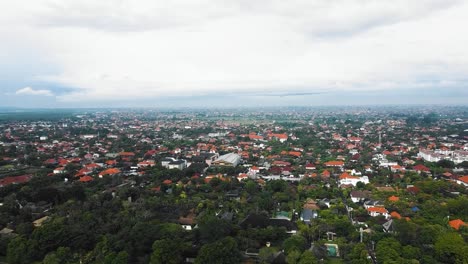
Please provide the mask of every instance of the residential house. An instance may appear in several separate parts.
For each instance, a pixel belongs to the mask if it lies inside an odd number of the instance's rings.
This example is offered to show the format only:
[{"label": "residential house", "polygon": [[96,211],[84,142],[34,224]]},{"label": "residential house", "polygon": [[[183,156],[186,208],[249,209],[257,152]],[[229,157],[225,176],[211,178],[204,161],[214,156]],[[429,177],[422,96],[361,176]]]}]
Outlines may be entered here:
[{"label": "residential house", "polygon": [[465,187],[468,187],[468,174],[467,176],[463,176],[458,178],[456,181],[456,183],[461,185]]},{"label": "residential house", "polygon": [[336,161],[329,161],[324,163],[325,166],[328,167],[333,167],[342,168],[344,166],[344,162],[342,161],[338,161],[334,160]]},{"label": "residential house", "polygon": [[383,207],[370,207],[366,209],[368,210],[367,211],[370,216],[375,217],[380,216],[384,216],[386,218],[390,218],[390,216],[388,212],[388,210]]},{"label": "residential house", "polygon": [[15,176],[11,176],[0,179],[0,187],[2,187],[6,186],[10,184],[18,184],[28,182],[32,177],[33,176],[29,174],[27,175]]},{"label": "residential house", "polygon": [[316,168],[316,166],[315,165],[311,163],[307,163],[305,166],[305,169],[308,170],[315,170]]},{"label": "residential house", "polygon": [[340,185],[351,185],[356,186],[358,182],[363,182],[361,183],[368,184],[369,182],[369,180],[367,176],[363,176],[361,177],[349,175],[347,172],[343,172],[345,173],[341,174],[339,179]]},{"label": "residential house", "polygon": [[187,163],[186,160],[176,160],[169,162],[169,164],[167,166],[168,169],[177,169],[182,170],[186,168],[187,167]]},{"label": "residential house", "polygon": [[303,211],[301,212],[300,219],[305,223],[310,225],[311,219],[314,219],[318,217],[318,212],[320,209],[320,208],[315,200],[311,199],[307,199],[307,200],[303,207]]},{"label": "residential house", "polygon": [[350,192],[350,197],[353,202],[356,203],[363,202],[370,197],[371,192],[369,191],[355,191],[357,190]]}]

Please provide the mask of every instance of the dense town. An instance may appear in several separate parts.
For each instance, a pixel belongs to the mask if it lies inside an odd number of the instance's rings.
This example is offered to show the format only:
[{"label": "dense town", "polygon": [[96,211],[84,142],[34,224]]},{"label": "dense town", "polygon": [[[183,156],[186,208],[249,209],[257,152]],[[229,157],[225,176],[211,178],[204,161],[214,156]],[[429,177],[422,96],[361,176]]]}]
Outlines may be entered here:
[{"label": "dense town", "polygon": [[78,110],[38,114],[9,112],[0,114],[0,263],[300,263],[468,263],[468,107],[387,106],[383,107],[343,107],[262,109],[102,110]]}]

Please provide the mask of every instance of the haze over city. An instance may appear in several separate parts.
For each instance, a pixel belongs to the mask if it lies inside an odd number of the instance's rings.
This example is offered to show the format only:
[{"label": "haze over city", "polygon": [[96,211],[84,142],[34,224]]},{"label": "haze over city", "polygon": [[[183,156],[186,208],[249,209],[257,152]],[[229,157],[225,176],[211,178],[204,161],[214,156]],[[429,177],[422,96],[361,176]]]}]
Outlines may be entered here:
[{"label": "haze over city", "polygon": [[468,72],[468,37],[463,28],[468,22],[468,2],[453,0],[395,1],[165,1],[70,1],[39,0],[25,3],[17,1],[1,1],[0,28],[0,105],[15,107],[105,107],[254,106],[394,104],[466,104],[468,97],[466,76]]}]

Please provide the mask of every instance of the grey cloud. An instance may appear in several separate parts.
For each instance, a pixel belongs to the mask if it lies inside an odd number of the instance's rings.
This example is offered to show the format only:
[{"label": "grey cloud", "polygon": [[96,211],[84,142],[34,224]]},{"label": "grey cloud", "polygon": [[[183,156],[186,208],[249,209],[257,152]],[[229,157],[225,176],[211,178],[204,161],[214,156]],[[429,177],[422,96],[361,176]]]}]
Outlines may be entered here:
[{"label": "grey cloud", "polygon": [[[443,10],[457,4],[461,0],[426,0],[414,2],[402,1],[398,2],[350,0],[340,1],[319,0],[315,1],[246,1],[242,0],[222,1],[164,1],[146,2],[121,0],[115,1],[101,0],[103,1],[49,1],[41,11],[34,14],[33,20],[35,25],[54,27],[75,27],[90,28],[95,30],[123,32],[156,30],[184,26],[199,26],[205,23],[214,23],[221,18],[245,16],[257,16],[276,17],[282,20],[290,26],[292,30],[302,31],[307,35],[326,38],[344,37],[378,27],[420,18],[435,12]],[[353,8],[342,13],[348,6]]]}]

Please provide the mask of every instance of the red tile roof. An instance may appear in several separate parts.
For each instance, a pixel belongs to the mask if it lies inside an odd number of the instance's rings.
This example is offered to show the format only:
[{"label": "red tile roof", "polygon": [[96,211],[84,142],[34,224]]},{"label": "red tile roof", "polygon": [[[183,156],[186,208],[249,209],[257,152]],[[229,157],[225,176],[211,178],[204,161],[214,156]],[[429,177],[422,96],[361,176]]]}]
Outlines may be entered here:
[{"label": "red tile roof", "polygon": [[172,181],[168,179],[166,181],[165,179],[162,183],[166,185],[168,185],[172,184]]},{"label": "red tile roof", "polygon": [[327,161],[329,162],[325,162],[325,166],[344,166],[344,162],[342,161]]},{"label": "red tile roof", "polygon": [[453,228],[457,230],[462,226],[467,226],[467,224],[463,221],[460,219],[457,219],[449,221],[449,225]]},{"label": "red tile roof", "polygon": [[288,139],[288,135],[286,134],[272,134],[272,136],[277,138],[280,139]]},{"label": "red tile roof", "polygon": [[92,164],[88,164],[84,167],[93,169],[100,168],[100,166],[99,165],[95,163],[90,163]]},{"label": "red tile roof", "polygon": [[117,163],[117,161],[115,160],[107,160],[105,163],[108,165],[116,165]]},{"label": "red tile roof", "polygon": [[252,140],[263,140],[263,137],[258,135],[253,134],[249,134],[249,139]]},{"label": "red tile roof", "polygon": [[390,213],[390,214],[392,218],[401,219],[401,216],[398,212],[394,211]]},{"label": "red tile roof", "polygon": [[88,182],[93,180],[94,179],[90,176],[86,175],[87,176],[80,177],[79,181],[82,182]]},{"label": "red tile roof", "polygon": [[289,151],[289,155],[297,157],[301,157],[302,153],[297,151]]},{"label": "red tile roof", "polygon": [[458,180],[464,182],[464,183],[468,184],[468,176],[463,176],[459,178],[458,179]]},{"label": "red tile roof", "polygon": [[112,175],[117,174],[121,172],[119,169],[115,168],[111,168],[107,169],[99,173],[100,176],[107,175]]},{"label": "red tile roof", "polygon": [[383,207],[369,207],[367,210],[367,211],[372,212],[377,212],[382,214],[387,213],[388,213],[387,209],[386,209]]},{"label": "red tile roof", "polygon": [[417,171],[430,172],[430,169],[425,166],[421,164],[419,164],[413,167],[413,169]]},{"label": "red tile roof", "polygon": [[20,176],[13,176],[7,177],[0,179],[0,186],[6,186],[10,184],[15,184],[28,182],[32,177],[32,175],[22,175]]},{"label": "red tile roof", "polygon": [[410,187],[409,188],[408,186],[407,191],[413,194],[416,194],[420,192],[420,189],[418,187],[414,186]]},{"label": "red tile roof", "polygon": [[135,156],[135,153],[131,152],[120,152],[119,155],[122,156]]},{"label": "red tile roof", "polygon": [[340,179],[359,179],[359,177],[350,175],[346,172],[345,172],[340,175]]}]

